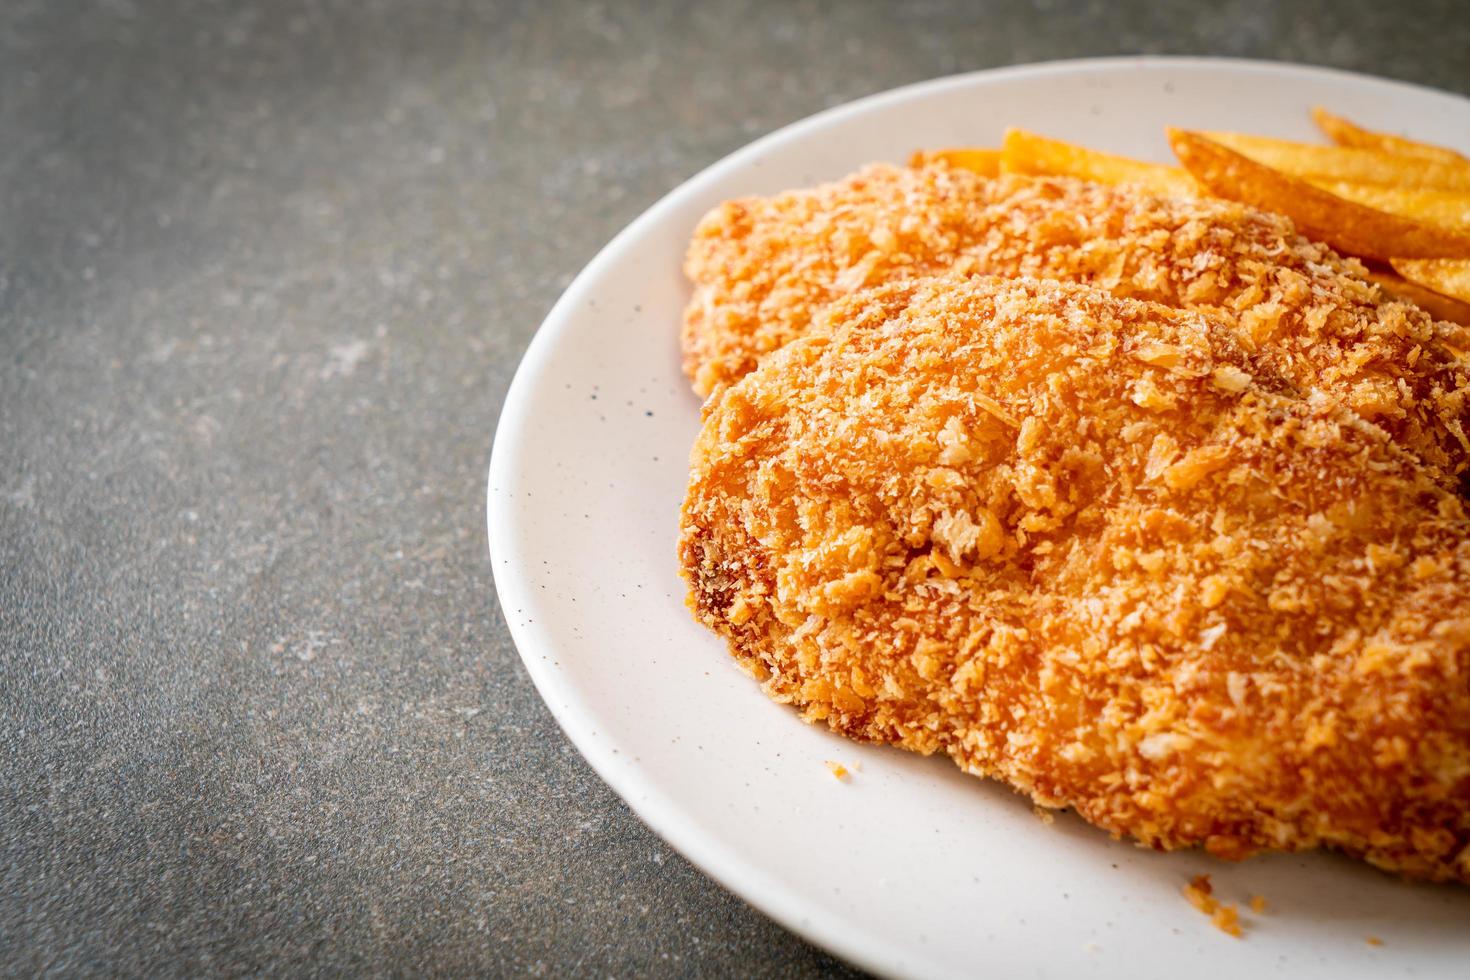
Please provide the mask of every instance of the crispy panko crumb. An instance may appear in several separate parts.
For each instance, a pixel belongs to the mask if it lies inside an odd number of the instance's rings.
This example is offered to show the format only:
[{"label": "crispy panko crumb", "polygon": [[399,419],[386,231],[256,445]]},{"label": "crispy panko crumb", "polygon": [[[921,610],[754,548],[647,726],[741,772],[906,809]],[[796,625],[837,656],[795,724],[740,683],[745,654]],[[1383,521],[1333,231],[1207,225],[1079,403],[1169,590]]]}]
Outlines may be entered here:
[{"label": "crispy panko crumb", "polygon": [[1370,935],[1365,937],[1366,943],[1371,946],[1378,947],[1385,945],[1383,941],[1380,937]]},{"label": "crispy panko crumb", "polygon": [[[690,244],[684,269],[695,286],[683,327],[684,365],[699,395],[736,381],[773,351],[807,332],[830,303],[861,289],[908,278],[949,272],[1045,278],[1090,283],[1117,296],[1212,312],[1286,384],[1317,395],[1324,407],[1345,407],[1455,475],[1465,470],[1470,452],[1470,397],[1466,390],[1470,332],[1388,296],[1367,280],[1365,267],[1299,235],[1287,218],[1224,200],[1157,197],[1135,187],[1107,187],[1069,179],[1004,175],[993,180],[937,161],[914,168],[872,165],[843,181],[766,198],[749,198],[723,203],[701,221]],[[1156,380],[1145,376],[1128,396],[1141,406],[1165,413],[1172,408]],[[1233,365],[1220,365],[1210,379],[1224,393],[1242,390],[1248,381]],[[1190,465],[1179,478],[1205,478],[1209,471]],[[1134,356],[1169,356],[1167,350],[1139,349]]]},{"label": "crispy panko crumb", "polygon": [[1254,914],[1261,915],[1267,911],[1268,907],[1268,902],[1262,895],[1253,895],[1249,901],[1249,908]]},{"label": "crispy panko crumb", "polygon": [[[1101,828],[1161,850],[1199,845],[1221,858],[1330,846],[1410,877],[1470,882],[1470,549],[1464,501],[1435,466],[1350,409],[1296,383],[1263,348],[1250,348],[1229,318],[1115,297],[1093,288],[1039,280],[941,276],[890,284],[834,302],[811,331],[708,400],[681,520],[680,556],[691,608],[776,699],[853,738],[948,754],[967,772],[1002,779],[1043,807],[1070,807]],[[1146,381],[1163,402],[1143,407],[1128,396]],[[1181,464],[1205,471],[1171,479]]]},{"label": "crispy panko crumb", "polygon": [[1213,895],[1213,888],[1209,875],[1198,875],[1183,887],[1183,893],[1187,900],[1197,909],[1210,917],[1213,925],[1224,932],[1238,938],[1242,936],[1238,907],[1234,904],[1221,904]]},{"label": "crispy panko crumb", "polygon": [[847,781],[849,777],[849,771],[842,763],[832,760],[826,760],[825,764],[832,776],[840,781]]},{"label": "crispy panko crumb", "polygon": [[1183,893],[1190,903],[1200,911],[1208,915],[1214,914],[1219,909],[1219,903],[1213,896],[1213,888],[1209,875],[1198,875],[1183,887]]},{"label": "crispy panko crumb", "polygon": [[1212,924],[1219,930],[1239,939],[1243,934],[1237,907],[1232,903],[1218,908],[1211,917]]}]

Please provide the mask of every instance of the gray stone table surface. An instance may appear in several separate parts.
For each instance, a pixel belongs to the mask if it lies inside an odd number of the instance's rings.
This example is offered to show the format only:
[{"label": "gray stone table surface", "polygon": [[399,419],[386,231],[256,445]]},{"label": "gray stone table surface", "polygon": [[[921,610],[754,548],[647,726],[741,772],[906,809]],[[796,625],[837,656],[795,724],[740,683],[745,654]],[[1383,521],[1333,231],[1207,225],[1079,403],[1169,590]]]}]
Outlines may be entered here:
[{"label": "gray stone table surface", "polygon": [[600,4],[353,0],[175,2],[10,0],[0,6],[0,848],[0,974],[479,973],[799,976],[848,972],[707,880],[648,831],[571,750],[522,671],[494,596],[483,530],[484,475],[499,407],[520,355],[557,294],[603,242],[671,186],[757,135],[835,103],[926,77],[1010,63],[1098,54],[1199,53],[1304,60],[1470,91],[1470,12],[1460,1],[1150,4],[1132,2]]}]

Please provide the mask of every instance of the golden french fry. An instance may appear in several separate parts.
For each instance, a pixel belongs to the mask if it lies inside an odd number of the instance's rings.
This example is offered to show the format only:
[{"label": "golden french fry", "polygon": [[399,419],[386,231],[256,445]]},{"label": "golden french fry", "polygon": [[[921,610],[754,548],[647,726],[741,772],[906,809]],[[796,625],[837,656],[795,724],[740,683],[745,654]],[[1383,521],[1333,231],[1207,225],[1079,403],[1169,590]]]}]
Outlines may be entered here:
[{"label": "golden french fry", "polygon": [[1470,303],[1437,292],[1417,283],[1387,272],[1370,272],[1368,278],[1394,296],[1415,304],[1438,320],[1444,320],[1470,327]]},{"label": "golden french fry", "polygon": [[1105,184],[1137,183],[1158,194],[1173,196],[1197,196],[1200,190],[1187,173],[1176,167],[1131,159],[1040,136],[1023,130],[1012,128],[1007,131],[1003,144],[1001,167],[1006,172],[1034,175],[1069,176]]},{"label": "golden french fry", "polygon": [[1470,165],[1411,157],[1374,150],[1333,146],[1323,146],[1237,133],[1204,132],[1200,135],[1260,163],[1297,177],[1463,192],[1470,192]]},{"label": "golden french fry", "polygon": [[1287,215],[1306,234],[1349,254],[1386,260],[1390,258],[1470,257],[1470,236],[1371,208],[1341,198],[1226,147],[1204,135],[1170,128],[1167,134],[1176,156],[1201,185],[1212,194]]},{"label": "golden french fry", "polygon": [[1440,293],[1470,303],[1470,259],[1411,259],[1394,257],[1389,261],[1395,271],[1405,278]]},{"label": "golden french fry", "polygon": [[1365,149],[1462,165],[1470,164],[1470,159],[1449,148],[1421,142],[1395,135],[1366,129],[1342,117],[1336,116],[1322,107],[1317,107],[1312,110],[1313,119],[1328,138],[1339,146]]},{"label": "golden french fry", "polygon": [[1311,183],[1340,197],[1384,211],[1462,232],[1470,232],[1470,193],[1410,189],[1382,185],[1311,179]]},{"label": "golden french fry", "polygon": [[916,151],[911,157],[909,163],[910,167],[917,167],[936,162],[945,162],[952,166],[972,171],[983,176],[992,177],[997,176],[1001,171],[1002,150],[994,148],[952,148],[932,151]]}]

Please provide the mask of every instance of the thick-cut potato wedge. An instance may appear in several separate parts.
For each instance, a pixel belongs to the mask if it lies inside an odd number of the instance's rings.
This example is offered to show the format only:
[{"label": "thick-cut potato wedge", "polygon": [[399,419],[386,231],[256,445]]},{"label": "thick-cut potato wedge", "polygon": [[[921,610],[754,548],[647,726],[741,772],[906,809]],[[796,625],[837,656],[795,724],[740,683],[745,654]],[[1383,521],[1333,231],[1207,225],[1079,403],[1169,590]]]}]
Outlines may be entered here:
[{"label": "thick-cut potato wedge", "polygon": [[1199,188],[1185,171],[1175,167],[1131,159],[1040,136],[1023,130],[1012,128],[1007,131],[1003,145],[1001,167],[1006,172],[1034,175],[1069,176],[1100,183],[1113,185],[1127,183],[1141,185],[1158,194],[1169,196],[1198,196]]},{"label": "thick-cut potato wedge", "polygon": [[1340,197],[1384,211],[1462,232],[1470,232],[1470,193],[1408,189],[1382,185],[1311,179],[1311,183]]},{"label": "thick-cut potato wedge", "polygon": [[1199,134],[1258,162],[1298,177],[1464,192],[1470,192],[1470,165],[1423,159],[1365,149],[1316,145],[1238,133],[1206,132]]},{"label": "thick-cut potato wedge", "polygon": [[916,151],[911,157],[909,163],[910,167],[919,167],[931,163],[943,161],[955,167],[972,171],[983,176],[991,177],[998,176],[1001,171],[1002,150],[996,148],[952,148],[930,151]]},{"label": "thick-cut potato wedge", "polygon": [[1470,303],[1470,259],[1409,259],[1396,257],[1389,260],[1392,267],[1404,278],[1427,287],[1437,292]]},{"label": "thick-cut potato wedge", "polygon": [[1206,190],[1216,195],[1289,216],[1303,233],[1351,255],[1386,260],[1394,257],[1415,258],[1470,258],[1470,236],[1377,210],[1341,198],[1226,147],[1204,135],[1170,128],[1167,135],[1178,159]]},{"label": "thick-cut potato wedge", "polygon": [[1470,164],[1470,159],[1449,148],[1421,142],[1392,134],[1370,130],[1329,112],[1324,107],[1317,107],[1312,110],[1313,119],[1328,138],[1340,146],[1372,150],[1462,165]]},{"label": "thick-cut potato wedge", "polygon": [[1438,320],[1443,320],[1470,327],[1470,303],[1437,292],[1417,283],[1387,272],[1370,271],[1368,278],[1388,292],[1404,300],[1414,303]]}]

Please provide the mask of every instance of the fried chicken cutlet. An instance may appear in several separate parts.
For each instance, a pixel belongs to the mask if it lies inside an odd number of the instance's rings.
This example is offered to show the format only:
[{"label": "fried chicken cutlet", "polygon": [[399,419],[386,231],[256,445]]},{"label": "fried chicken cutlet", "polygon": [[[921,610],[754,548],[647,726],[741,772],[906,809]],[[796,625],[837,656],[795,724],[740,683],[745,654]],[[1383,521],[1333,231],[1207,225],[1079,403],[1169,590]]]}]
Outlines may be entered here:
[{"label": "fried chicken cutlet", "polygon": [[1470,332],[1382,294],[1359,263],[1298,235],[1288,218],[1220,200],[1159,197],[1135,188],[1102,186],[1070,179],[1003,176],[995,180],[939,163],[912,168],[875,165],[832,185],[721,204],[702,220],[689,247],[685,269],[695,288],[683,325],[684,366],[701,396],[741,378],[767,354],[804,333],[823,306],[855,290],[909,277],[954,271],[1092,283],[1117,296],[1157,301],[1175,307],[1213,311],[1230,323],[1241,343],[1301,389],[1313,388],[1378,424],[1454,477],[1470,464],[1470,369],[1465,358]]},{"label": "fried chicken cutlet", "polygon": [[950,276],[888,284],[831,303],[808,333],[708,400],[682,516],[680,555],[691,607],[776,699],[854,738],[949,754],[965,771],[1002,780],[1044,806],[1070,806],[1099,827],[1161,849],[1200,845],[1224,857],[1329,846],[1410,876],[1470,883],[1470,531],[1464,502],[1421,457],[1249,349],[1231,320],[1055,282]]}]

